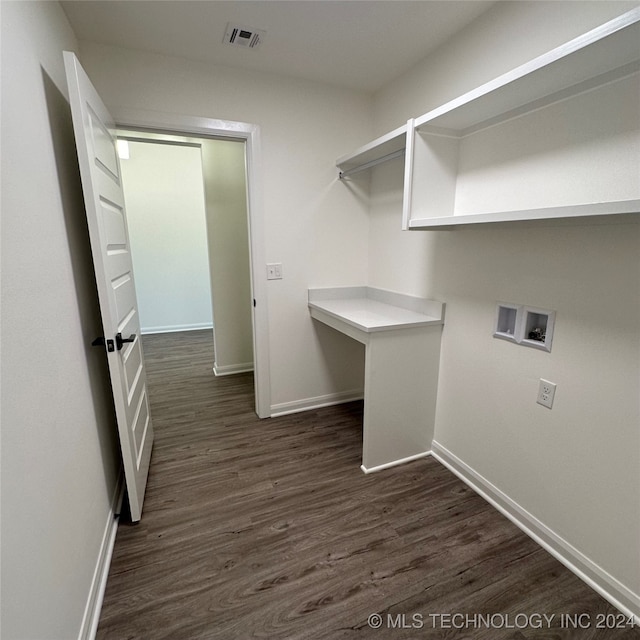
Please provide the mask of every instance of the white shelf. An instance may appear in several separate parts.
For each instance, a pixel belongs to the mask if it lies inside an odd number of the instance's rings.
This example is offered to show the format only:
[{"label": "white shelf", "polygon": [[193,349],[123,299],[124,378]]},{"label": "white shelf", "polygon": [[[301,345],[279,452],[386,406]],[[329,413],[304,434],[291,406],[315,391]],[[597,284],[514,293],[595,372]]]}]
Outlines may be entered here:
[{"label": "white shelf", "polygon": [[429,112],[414,121],[418,130],[437,131],[456,136],[464,136],[483,127],[562,98],[569,94],[573,95],[639,69],[640,52],[640,8],[636,8],[548,52]]},{"label": "white shelf", "polygon": [[454,99],[337,160],[342,178],[394,157],[405,156],[405,167],[402,228],[406,230],[455,228],[459,226],[501,222],[563,219],[640,213],[640,109],[637,104],[640,91],[640,6]]},{"label": "white shelf", "polygon": [[402,126],[359,148],[353,153],[343,156],[336,161],[336,165],[340,171],[340,178],[359,172],[386,160],[404,155],[406,141],[407,125]]},{"label": "white shelf", "polygon": [[408,228],[412,230],[429,229],[451,229],[459,226],[492,223],[558,219],[626,214],[640,212],[640,199],[634,200],[589,204],[534,209],[463,215],[455,215],[427,218],[419,218],[410,220]]},{"label": "white shelf", "polygon": [[565,219],[640,213],[640,6],[408,123],[403,210],[403,229],[443,229],[496,222]]}]

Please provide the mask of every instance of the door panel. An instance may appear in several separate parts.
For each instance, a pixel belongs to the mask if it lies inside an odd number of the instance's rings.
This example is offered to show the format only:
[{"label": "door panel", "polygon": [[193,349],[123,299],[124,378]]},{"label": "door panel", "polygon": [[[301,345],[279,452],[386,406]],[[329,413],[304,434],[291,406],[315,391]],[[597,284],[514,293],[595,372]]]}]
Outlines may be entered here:
[{"label": "door panel", "polygon": [[105,339],[114,340],[119,332],[125,340],[133,336],[133,342],[125,342],[121,347],[107,354],[120,440],[125,478],[133,521],[140,521],[153,441],[153,429],[149,408],[143,355],[141,345],[135,286],[126,220],[126,210],[121,182],[113,120],[74,54],[64,51],[64,56],[83,191]]},{"label": "door panel", "polygon": [[101,210],[106,237],[107,247],[107,252],[110,254],[120,251],[127,251],[127,245],[126,228],[122,209],[106,201],[101,199]]},{"label": "door panel", "polygon": [[94,159],[97,166],[108,174],[118,183],[119,179],[119,171],[117,153],[117,149],[113,146],[112,137],[108,130],[95,113],[89,104],[87,104],[87,111],[89,118],[93,143]]},{"label": "door panel", "polygon": [[124,370],[125,374],[126,387],[130,392],[136,388],[136,379],[141,375],[142,369],[142,358],[138,344],[133,344],[127,351],[123,357],[125,364]]}]

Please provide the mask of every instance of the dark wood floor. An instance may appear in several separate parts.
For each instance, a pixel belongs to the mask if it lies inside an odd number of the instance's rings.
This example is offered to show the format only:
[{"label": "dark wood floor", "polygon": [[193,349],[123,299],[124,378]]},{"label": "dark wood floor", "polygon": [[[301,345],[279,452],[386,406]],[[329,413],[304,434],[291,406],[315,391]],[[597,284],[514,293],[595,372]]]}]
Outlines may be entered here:
[{"label": "dark wood floor", "polygon": [[[617,614],[614,609],[436,461],[430,458],[367,476],[360,471],[362,406],[357,402],[260,422],[253,413],[253,382],[251,373],[219,378],[212,374],[213,353],[210,331],[145,336],[144,344],[156,437],[142,521],[137,526],[119,525],[97,638],[104,639],[340,639],[471,638],[481,640],[640,638],[638,629],[596,630],[597,614]],[[561,614],[583,614],[579,621],[592,623],[588,629],[561,629]],[[368,625],[369,614],[382,614],[382,629]],[[467,614],[467,623],[460,617],[433,617],[440,614]],[[550,629],[541,615],[554,616]]]}]

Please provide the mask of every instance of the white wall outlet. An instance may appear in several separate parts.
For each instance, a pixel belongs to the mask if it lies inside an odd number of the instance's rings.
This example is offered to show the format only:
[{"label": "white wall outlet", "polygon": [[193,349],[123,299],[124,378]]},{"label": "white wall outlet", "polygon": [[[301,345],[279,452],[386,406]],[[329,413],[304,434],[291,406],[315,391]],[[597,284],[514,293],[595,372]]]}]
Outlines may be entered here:
[{"label": "white wall outlet", "polygon": [[551,409],[553,404],[556,388],[556,384],[552,382],[540,378],[537,403]]},{"label": "white wall outlet", "polygon": [[268,263],[267,266],[267,280],[273,280],[282,279],[282,263]]}]

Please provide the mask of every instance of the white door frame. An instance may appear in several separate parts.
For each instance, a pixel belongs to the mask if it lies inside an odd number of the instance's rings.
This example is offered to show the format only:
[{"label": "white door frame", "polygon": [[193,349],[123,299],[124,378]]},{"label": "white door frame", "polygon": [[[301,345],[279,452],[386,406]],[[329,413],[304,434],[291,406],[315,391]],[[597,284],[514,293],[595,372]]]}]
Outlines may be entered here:
[{"label": "white door frame", "polygon": [[269,350],[268,305],[266,277],[262,268],[266,263],[265,243],[260,138],[260,126],[247,123],[128,108],[112,108],[111,112],[119,128],[139,129],[183,135],[238,139],[245,141],[246,149],[247,184],[251,285],[253,300],[253,339],[255,404],[256,412],[260,418],[271,417],[270,369]]}]

